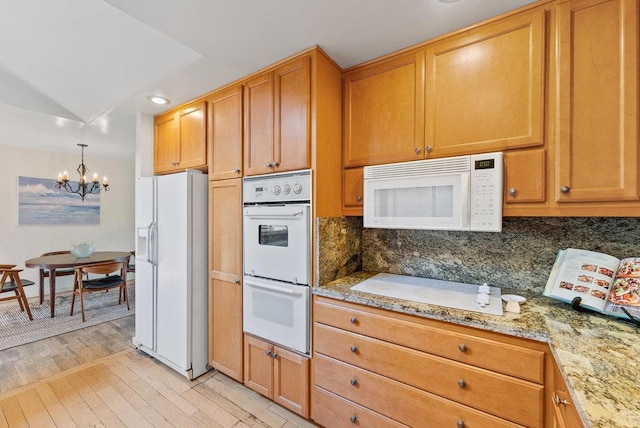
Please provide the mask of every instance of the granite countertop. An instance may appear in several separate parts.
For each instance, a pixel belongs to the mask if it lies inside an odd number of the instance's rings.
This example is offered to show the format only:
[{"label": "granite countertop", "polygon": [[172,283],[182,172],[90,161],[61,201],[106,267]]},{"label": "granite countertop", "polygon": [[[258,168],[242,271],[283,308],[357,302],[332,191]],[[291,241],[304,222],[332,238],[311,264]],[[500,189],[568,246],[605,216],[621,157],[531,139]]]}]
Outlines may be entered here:
[{"label": "granite countertop", "polygon": [[[500,316],[460,310],[396,299],[350,290],[351,287],[376,274],[369,272],[358,272],[313,289],[313,294],[452,323],[544,342],[548,343],[559,367],[565,378],[579,413],[585,425],[591,427],[640,427],[640,331],[629,323],[592,313],[583,313],[573,310],[570,305],[536,294],[528,295],[519,290],[513,293],[527,297],[520,314],[506,312]],[[509,290],[502,289],[502,294],[508,294]]]}]

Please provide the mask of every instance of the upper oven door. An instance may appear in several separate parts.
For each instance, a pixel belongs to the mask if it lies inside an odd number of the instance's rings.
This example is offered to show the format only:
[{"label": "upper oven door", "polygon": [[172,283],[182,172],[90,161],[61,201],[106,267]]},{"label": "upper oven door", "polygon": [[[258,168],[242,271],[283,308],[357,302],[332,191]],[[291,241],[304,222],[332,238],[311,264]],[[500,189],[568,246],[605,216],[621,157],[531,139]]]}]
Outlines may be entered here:
[{"label": "upper oven door", "polygon": [[284,281],[298,284],[309,285],[311,278],[311,257],[310,204],[288,204],[286,205],[261,205],[244,207],[243,237],[244,243],[244,270],[246,274],[254,276]]}]

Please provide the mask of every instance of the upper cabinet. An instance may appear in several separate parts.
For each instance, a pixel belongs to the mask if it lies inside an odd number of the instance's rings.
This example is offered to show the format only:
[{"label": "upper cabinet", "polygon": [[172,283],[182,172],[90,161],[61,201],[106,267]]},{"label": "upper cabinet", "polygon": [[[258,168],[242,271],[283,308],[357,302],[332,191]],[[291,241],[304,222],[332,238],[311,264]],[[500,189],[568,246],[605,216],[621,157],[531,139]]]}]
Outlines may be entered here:
[{"label": "upper cabinet", "polygon": [[243,89],[241,84],[227,89],[213,93],[206,98],[207,108],[207,138],[209,147],[208,154],[208,162],[209,180],[215,180],[242,177],[243,117]]},{"label": "upper cabinet", "polygon": [[355,69],[344,76],[344,166],[348,167],[419,159],[423,158],[424,138],[424,50],[418,50],[413,52]]},{"label": "upper cabinet", "polygon": [[[552,194],[558,203],[573,202],[622,201],[637,201],[639,197],[638,116],[638,0],[573,0],[557,4],[557,44],[556,63],[557,89],[555,182]],[[610,210],[608,215],[616,215],[615,210]],[[580,208],[568,206],[568,210]]]},{"label": "upper cabinet", "polygon": [[244,108],[245,116],[245,146],[244,161],[245,175],[250,175],[297,170],[310,167],[311,99],[311,87],[310,56],[304,55],[272,70],[261,74],[245,82]]},{"label": "upper cabinet", "polygon": [[188,168],[205,169],[207,165],[206,122],[206,103],[202,99],[155,117],[154,169],[156,174],[183,171]]},{"label": "upper cabinet", "polygon": [[541,8],[536,8],[473,29],[427,45],[426,52],[426,139],[425,150],[428,155],[435,157],[477,153],[543,145],[545,61],[545,11]]}]

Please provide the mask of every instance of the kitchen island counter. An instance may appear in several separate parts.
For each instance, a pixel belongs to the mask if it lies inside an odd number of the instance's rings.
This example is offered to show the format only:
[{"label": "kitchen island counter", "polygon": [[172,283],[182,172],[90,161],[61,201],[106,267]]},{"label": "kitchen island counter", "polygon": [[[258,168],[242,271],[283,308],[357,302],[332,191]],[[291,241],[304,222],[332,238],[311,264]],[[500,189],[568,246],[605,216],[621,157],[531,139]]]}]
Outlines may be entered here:
[{"label": "kitchen island counter", "polygon": [[[312,289],[313,294],[417,316],[548,343],[555,359],[568,385],[577,408],[586,426],[599,427],[640,427],[640,387],[638,383],[640,367],[640,332],[630,324],[597,314],[576,312],[570,305],[536,294],[516,293],[527,297],[520,314],[506,312],[501,316],[491,315],[396,299],[351,290],[352,287],[376,274],[372,272],[359,272]],[[503,289],[501,293],[506,294],[510,291]]]}]

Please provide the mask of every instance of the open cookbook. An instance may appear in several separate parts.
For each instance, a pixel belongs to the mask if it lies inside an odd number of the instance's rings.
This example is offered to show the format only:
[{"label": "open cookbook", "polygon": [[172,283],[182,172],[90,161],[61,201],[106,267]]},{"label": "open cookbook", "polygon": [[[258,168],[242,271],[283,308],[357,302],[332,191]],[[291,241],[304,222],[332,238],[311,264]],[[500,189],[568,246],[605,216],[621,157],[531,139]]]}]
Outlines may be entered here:
[{"label": "open cookbook", "polygon": [[629,314],[635,317],[640,317],[640,257],[620,259],[601,253],[590,251],[571,248],[559,251],[544,291],[544,295],[563,301],[571,303],[575,297],[580,297],[582,306],[604,314],[620,317],[629,318],[622,309],[626,309]]}]

